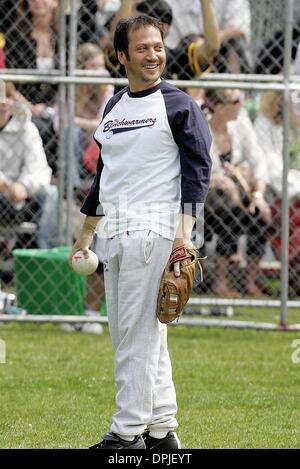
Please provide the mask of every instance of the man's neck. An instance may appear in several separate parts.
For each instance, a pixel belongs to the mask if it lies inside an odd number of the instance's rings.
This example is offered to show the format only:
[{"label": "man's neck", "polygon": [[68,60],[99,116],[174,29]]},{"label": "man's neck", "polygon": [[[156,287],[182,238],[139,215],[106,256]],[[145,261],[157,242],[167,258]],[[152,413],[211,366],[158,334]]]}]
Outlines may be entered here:
[{"label": "man's neck", "polygon": [[160,79],[155,81],[155,82],[147,84],[140,84],[134,83],[129,81],[129,86],[130,92],[135,93],[146,91],[156,86],[162,81],[161,78]]}]

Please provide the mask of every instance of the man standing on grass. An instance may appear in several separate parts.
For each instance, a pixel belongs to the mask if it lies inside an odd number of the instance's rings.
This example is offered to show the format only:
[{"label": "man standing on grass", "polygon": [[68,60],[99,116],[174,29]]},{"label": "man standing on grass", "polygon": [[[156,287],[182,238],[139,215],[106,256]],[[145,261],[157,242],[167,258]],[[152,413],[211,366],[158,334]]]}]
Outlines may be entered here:
[{"label": "man standing on grass", "polygon": [[[115,352],[115,378],[117,387],[116,402],[117,410],[113,417],[111,429],[93,449],[174,449],[181,447],[175,431],[178,425],[176,418],[177,406],[167,342],[167,327],[158,321],[155,312],[161,276],[171,254],[176,248],[189,245],[193,226],[206,197],[210,176],[211,160],[209,155],[211,138],[206,120],[196,104],[188,95],[161,79],[166,60],[163,27],[159,21],[146,15],[121,20],[116,27],[114,45],[118,59],[125,68],[129,85],[110,100],[105,110],[103,119],[94,136],[102,151],[94,182],[81,210],[86,216],[80,235],[73,247],[71,255],[82,248],[87,257],[96,227],[104,211],[105,218],[97,227],[98,237],[106,237],[105,287],[108,311],[109,328]],[[174,264],[174,276],[180,276],[180,261]]]}]

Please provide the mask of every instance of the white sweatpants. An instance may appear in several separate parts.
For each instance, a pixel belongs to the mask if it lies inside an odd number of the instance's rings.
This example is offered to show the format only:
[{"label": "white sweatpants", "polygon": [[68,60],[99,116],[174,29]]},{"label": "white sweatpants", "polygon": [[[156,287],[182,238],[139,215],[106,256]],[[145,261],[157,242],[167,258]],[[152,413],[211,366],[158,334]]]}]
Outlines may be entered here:
[{"label": "white sweatpants", "polygon": [[121,435],[136,435],[141,433],[147,428],[154,431],[167,431],[175,429],[178,425],[175,416],[177,411],[176,396],[173,382],[171,365],[167,345],[167,327],[157,320],[155,312],[158,293],[161,276],[170,254],[172,247],[171,241],[146,230],[129,232],[117,236],[107,242],[107,260],[104,267],[105,286],[108,315],[109,328],[115,352],[115,380],[117,387],[116,401],[117,409],[112,421],[111,431]]}]

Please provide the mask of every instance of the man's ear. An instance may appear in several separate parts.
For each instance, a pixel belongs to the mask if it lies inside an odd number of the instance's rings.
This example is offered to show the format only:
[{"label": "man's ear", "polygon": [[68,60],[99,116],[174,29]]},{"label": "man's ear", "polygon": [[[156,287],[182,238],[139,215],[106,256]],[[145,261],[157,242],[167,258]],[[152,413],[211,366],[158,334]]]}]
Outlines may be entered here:
[{"label": "man's ear", "polygon": [[126,56],[124,52],[122,51],[118,51],[117,54],[118,61],[124,66],[125,64]]}]

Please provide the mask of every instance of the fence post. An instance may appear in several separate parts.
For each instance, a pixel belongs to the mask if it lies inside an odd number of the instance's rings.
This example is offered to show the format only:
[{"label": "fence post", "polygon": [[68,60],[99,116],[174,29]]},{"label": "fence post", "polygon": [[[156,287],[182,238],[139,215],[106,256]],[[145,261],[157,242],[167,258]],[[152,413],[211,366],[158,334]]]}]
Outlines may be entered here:
[{"label": "fence post", "polygon": [[[58,238],[59,244],[65,244],[65,225],[63,204],[65,189],[65,173],[66,175],[65,166],[65,131],[64,129],[65,125],[66,85],[63,83],[59,83],[59,138],[58,171],[58,190],[59,194],[58,209]],[[66,34],[65,11],[65,0],[61,0],[59,3],[59,58],[60,76],[64,77],[66,73]]]},{"label": "fence post", "polygon": [[290,159],[290,118],[289,111],[290,89],[289,83],[290,77],[291,56],[292,44],[293,10],[294,0],[286,0],[285,23],[284,59],[284,83],[283,100],[284,104],[283,109],[283,163],[282,188],[282,202],[281,225],[281,234],[282,238],[281,251],[281,304],[280,323],[283,327],[287,325],[288,317],[288,309],[287,305],[288,299],[289,269],[289,212],[288,189],[288,174]]},{"label": "fence post", "polygon": [[[75,92],[76,88],[75,84],[68,84],[67,90],[68,90],[68,135],[68,148],[67,171],[67,222],[66,227],[67,231],[66,236],[67,245],[72,245],[72,210],[73,204],[74,164],[78,164],[74,159],[74,128],[75,106]],[[78,5],[78,0],[72,0],[71,7],[71,12],[69,32],[69,42],[68,73],[70,77],[74,76],[76,65],[77,37]]]}]

